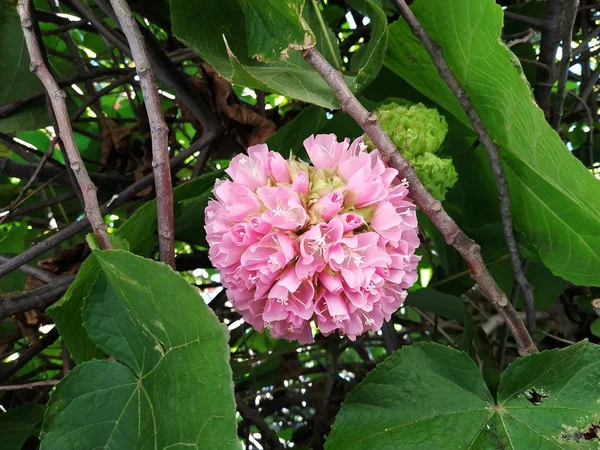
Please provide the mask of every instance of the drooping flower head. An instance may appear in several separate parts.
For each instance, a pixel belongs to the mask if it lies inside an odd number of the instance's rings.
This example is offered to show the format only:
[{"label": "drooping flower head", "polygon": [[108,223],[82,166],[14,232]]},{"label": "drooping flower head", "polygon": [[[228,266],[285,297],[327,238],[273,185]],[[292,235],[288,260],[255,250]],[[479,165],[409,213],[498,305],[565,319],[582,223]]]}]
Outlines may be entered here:
[{"label": "drooping flower head", "polygon": [[287,160],[263,144],[250,147],[248,153],[235,156],[226,172],[232,180],[217,181],[213,192],[216,200],[210,202],[204,213],[210,259],[221,275],[221,281],[234,308],[259,331],[269,329],[272,336],[308,343],[313,341],[311,322],[325,335],[336,331],[353,339],[366,332],[379,330],[404,301],[407,289],[417,280],[416,268],[419,258],[414,253],[419,244],[415,206],[409,198],[408,182],[397,178],[398,172],[383,163],[377,150],[368,152],[361,138],[339,142],[334,134],[311,136],[303,142],[312,164],[291,157]]}]

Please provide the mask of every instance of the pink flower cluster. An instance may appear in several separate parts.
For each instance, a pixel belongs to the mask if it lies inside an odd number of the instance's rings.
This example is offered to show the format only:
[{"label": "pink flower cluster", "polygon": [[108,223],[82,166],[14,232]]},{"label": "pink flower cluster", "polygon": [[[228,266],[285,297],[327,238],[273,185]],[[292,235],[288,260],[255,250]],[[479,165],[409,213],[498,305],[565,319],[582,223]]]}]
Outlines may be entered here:
[{"label": "pink flower cluster", "polygon": [[397,179],[398,172],[383,163],[377,150],[369,153],[361,140],[337,142],[336,135],[312,135],[303,142],[313,166],[293,158],[286,160],[263,144],[250,147],[247,154],[235,156],[226,172],[232,180],[218,180],[213,192],[217,200],[211,200],[205,212],[207,239],[210,247],[209,254],[214,267],[218,269],[229,299],[246,321],[260,331],[268,327],[272,336],[308,343],[313,340],[310,322],[314,320],[324,336],[336,331],[353,339],[369,330],[378,331],[405,300],[406,290],[417,280],[416,267],[420,258],[413,253],[419,244],[415,206],[408,197],[408,183]]}]

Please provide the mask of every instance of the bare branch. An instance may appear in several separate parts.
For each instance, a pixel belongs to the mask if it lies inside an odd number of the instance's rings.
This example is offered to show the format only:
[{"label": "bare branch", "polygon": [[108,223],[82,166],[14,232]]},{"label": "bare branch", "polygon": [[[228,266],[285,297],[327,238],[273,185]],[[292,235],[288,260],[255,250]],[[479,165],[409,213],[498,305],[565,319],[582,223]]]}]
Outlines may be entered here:
[{"label": "bare branch", "polygon": [[49,95],[59,128],[58,133],[65,147],[70,166],[76,176],[85,204],[85,211],[101,249],[111,249],[112,245],[108,234],[106,225],[101,214],[96,194],[96,188],[89,176],[79,153],[74,137],[65,100],[65,93],[60,88],[44,63],[38,42],[34,33],[31,15],[31,4],[29,0],[20,0],[17,7],[23,31],[31,62],[30,69],[41,81]]},{"label": "bare branch", "polygon": [[31,389],[41,387],[52,387],[58,384],[60,380],[49,379],[51,380],[44,380],[35,382],[13,385],[4,385],[0,386],[0,391],[7,391],[27,389]]},{"label": "bare branch", "polygon": [[110,0],[128,42],[140,81],[150,126],[153,158],[152,164],[155,176],[158,221],[159,251],[161,261],[175,268],[174,240],[174,221],[173,196],[171,174],[169,166],[168,129],[164,119],[161,103],[145,44],[138,25],[131,12],[126,0]]},{"label": "bare branch", "polygon": [[568,0],[565,7],[566,15],[563,25],[562,48],[562,56],[558,70],[558,84],[556,97],[553,114],[553,128],[559,133],[560,127],[562,120],[564,103],[566,96],[566,86],[568,75],[571,56],[571,43],[575,21],[579,4],[579,0]]},{"label": "bare branch", "polygon": [[511,214],[511,203],[508,190],[508,185],[499,155],[499,149],[487,132],[486,128],[466,93],[454,75],[447,63],[440,47],[423,28],[404,0],[394,0],[395,5],[415,35],[430,54],[433,62],[439,73],[455,96],[469,118],[479,140],[486,151],[493,174],[497,185],[500,207],[502,226],[505,238],[509,251],[515,278],[523,291],[525,299],[525,308],[527,312],[527,323],[530,334],[535,335],[536,324],[533,288],[524,274],[518,247],[514,232],[513,222]]},{"label": "bare branch", "polygon": [[560,32],[563,20],[564,4],[565,0],[547,0],[546,5],[545,20],[547,24],[546,28],[542,31],[538,61],[550,69],[548,70],[537,70],[534,92],[537,104],[548,117],[549,111],[551,92],[553,86],[556,78],[556,58],[557,50],[560,40]]},{"label": "bare branch", "polygon": [[270,428],[259,412],[250,407],[239,393],[235,393],[235,398],[238,411],[243,418],[257,427],[266,442],[269,442],[270,446],[269,448],[276,449],[282,449],[283,447],[279,440],[275,431]]},{"label": "bare branch", "polygon": [[[31,247],[0,266],[0,278],[47,251],[55,247],[76,234],[85,231],[90,225],[88,220],[85,218],[64,228],[45,240]],[[101,214],[107,214],[131,200],[137,194],[149,186],[154,182],[154,172],[150,174],[128,187],[119,194],[115,196],[100,209]],[[170,163],[171,171],[182,165],[187,158],[209,145],[217,138],[222,136],[218,134],[208,133],[198,140],[191,144],[189,148],[179,154],[171,159]]]},{"label": "bare branch", "polygon": [[0,319],[34,309],[44,309],[52,304],[65,293],[74,279],[73,275],[72,276],[58,277],[50,283],[37,289],[16,294],[9,297],[0,298]]},{"label": "bare branch", "polygon": [[535,345],[522,321],[502,291],[491,276],[485,265],[480,253],[480,247],[463,232],[443,208],[441,203],[430,194],[420,180],[411,165],[398,151],[388,136],[379,125],[376,115],[366,110],[346,85],[342,73],[334,69],[322,55],[314,48],[304,51],[304,58],[323,78],[333,90],[341,104],[342,110],[349,114],[371,139],[379,150],[384,159],[387,159],[390,166],[396,168],[400,173],[411,184],[410,192],[412,197],[423,211],[440,231],[448,244],[453,246],[458,251],[468,264],[472,277],[478,284],[482,291],[507,322],[515,338],[521,354],[530,354],[537,351]]},{"label": "bare branch", "polygon": [[[58,278],[58,276],[52,273],[38,267],[25,264],[20,267],[21,271],[26,274],[34,277],[43,282],[48,283],[52,282]],[[0,254],[0,262],[4,263],[10,260],[11,258],[4,255]]]}]

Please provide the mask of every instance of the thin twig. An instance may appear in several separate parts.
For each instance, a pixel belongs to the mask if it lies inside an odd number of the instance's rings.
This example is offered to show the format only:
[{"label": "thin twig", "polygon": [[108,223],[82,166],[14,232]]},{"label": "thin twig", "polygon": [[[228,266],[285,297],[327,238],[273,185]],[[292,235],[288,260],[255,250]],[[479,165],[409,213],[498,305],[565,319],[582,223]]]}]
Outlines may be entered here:
[{"label": "thin twig", "polygon": [[536,33],[533,29],[529,29],[529,32],[524,36],[511,40],[506,44],[508,48],[510,48],[518,44],[520,44],[528,42],[535,37]]},{"label": "thin twig", "polygon": [[96,192],[96,188],[89,176],[79,153],[74,137],[65,100],[65,93],[60,88],[44,63],[38,43],[32,27],[31,4],[29,0],[19,0],[17,10],[20,17],[23,31],[31,62],[30,69],[41,81],[49,95],[59,128],[58,133],[65,147],[70,164],[81,190],[85,204],[85,211],[101,249],[112,249],[112,245],[107,231],[107,227],[100,212]]},{"label": "thin twig", "polygon": [[0,386],[0,391],[7,391],[27,389],[31,389],[41,387],[49,387],[47,386],[53,387],[61,381],[52,379],[51,380],[47,380],[28,383],[13,385],[4,385]]},{"label": "thin twig", "polygon": [[[0,265],[0,278],[47,251],[55,247],[76,234],[85,231],[90,225],[89,220],[85,219],[75,222],[43,241],[37,244],[11,259],[7,263]],[[115,196],[100,209],[101,213],[106,214],[125,204],[154,182],[154,173],[150,173],[140,180],[128,187],[119,194]],[[185,162],[185,160],[195,153],[203,149],[206,145],[210,145],[220,135],[211,133],[208,133],[194,143],[187,149],[171,159],[170,164],[171,170],[174,170]]]},{"label": "thin twig", "polygon": [[598,26],[579,44],[577,48],[576,48],[571,52],[574,57],[585,51],[589,49],[589,44],[591,40],[599,36],[600,34],[600,26]]},{"label": "thin twig", "polygon": [[[52,273],[38,267],[25,264],[19,268],[22,272],[26,274],[34,277],[46,283],[51,283],[59,277]],[[4,255],[0,254],[0,262],[3,263],[9,261],[11,258]]]},{"label": "thin twig", "polygon": [[[13,176],[23,179],[31,177],[35,172],[38,167],[38,163],[21,163],[14,161],[7,157],[0,157],[0,176]],[[45,181],[52,180],[62,184],[69,184],[69,180],[64,170],[64,168],[61,164],[60,168],[53,166],[47,166],[42,169],[39,175],[39,181]],[[115,184],[128,183],[132,181],[131,177],[114,176],[103,173],[89,173],[90,178],[97,184],[114,186]],[[47,162],[54,161],[50,157]]]},{"label": "thin twig", "polygon": [[335,66],[339,70],[341,70],[341,65],[336,53],[334,46],[331,40],[328,32],[329,30],[323,19],[321,12],[318,5],[317,0],[312,0],[312,5],[323,33],[324,38],[326,42]]},{"label": "thin twig", "polygon": [[[505,357],[506,353],[506,346],[509,332],[508,327],[504,325],[500,333],[500,343],[498,347],[499,362],[499,366],[501,370],[504,368]],[[515,281],[512,288],[511,294],[510,301],[513,306],[516,306],[519,296],[521,292],[520,285]],[[529,261],[524,260],[523,265],[523,270],[526,272],[529,266]]]},{"label": "thin twig", "polygon": [[259,412],[250,407],[244,400],[240,393],[236,393],[235,398],[238,411],[243,418],[257,427],[266,442],[269,442],[270,448],[277,449],[282,449],[283,447],[275,431],[270,428],[264,419],[259,413]]},{"label": "thin twig", "polygon": [[436,326],[436,321],[428,316],[427,316],[425,312],[418,308],[413,305],[409,306],[415,311],[422,317],[431,325],[434,326],[434,330],[439,330],[440,334],[442,334],[450,344],[454,345],[455,343],[454,339],[442,328],[438,326]]},{"label": "thin twig", "polygon": [[389,161],[390,166],[396,168],[399,172],[409,183],[411,187],[410,191],[412,197],[432,222],[440,231],[448,244],[453,246],[467,262],[472,276],[488,299],[505,318],[511,329],[522,354],[530,354],[537,351],[534,343],[526,328],[514,309],[508,302],[507,298],[491,276],[485,265],[480,253],[480,247],[463,232],[443,208],[441,202],[435,199],[427,190],[418,177],[410,164],[398,151],[388,136],[381,127],[375,114],[366,110],[354,95],[345,83],[342,73],[334,69],[316,48],[311,48],[303,52],[304,59],[317,71],[333,90],[341,105],[343,111],[350,115],[372,140],[384,158]]},{"label": "thin twig", "polygon": [[[94,80],[97,81],[108,77],[124,75],[124,74],[131,73],[131,69],[111,68],[103,68],[101,69],[96,69],[91,73],[84,75],[79,75],[68,79],[58,80],[57,82],[60,88],[65,88],[77,83]],[[8,117],[20,108],[43,98],[46,92],[43,88],[42,90],[29,94],[0,107],[0,118]]]},{"label": "thin twig", "polygon": [[588,163],[590,169],[594,166],[594,139],[595,129],[593,125],[595,123],[592,112],[588,105],[584,101],[580,99],[578,95],[570,91],[566,91],[566,93],[574,97],[583,107],[585,109],[588,121],[589,127],[587,146],[588,156],[589,160]]},{"label": "thin twig", "polygon": [[72,276],[65,276],[63,277],[57,277],[50,283],[39,288],[19,293],[8,297],[0,298],[0,319],[34,309],[45,309],[56,301],[65,293],[75,278]]},{"label": "thin twig", "polygon": [[544,20],[539,18],[525,15],[508,11],[504,11],[504,15],[505,19],[513,20],[530,25],[540,30],[545,28],[547,24]]},{"label": "thin twig", "polygon": [[174,221],[173,196],[171,174],[169,166],[168,129],[163,116],[161,102],[144,40],[142,36],[137,22],[134,18],[128,5],[125,0],[110,0],[119,22],[128,42],[140,81],[150,125],[153,158],[152,163],[155,176],[158,222],[159,248],[160,260],[174,268],[175,264],[174,247]]},{"label": "thin twig", "polygon": [[564,105],[564,101],[566,97],[566,86],[569,70],[569,65],[571,57],[571,45],[574,25],[580,0],[569,0],[565,6],[566,15],[563,24],[562,49],[562,57],[558,69],[558,83],[553,118],[553,127],[558,133],[562,121]]},{"label": "thin twig", "polygon": [[43,337],[36,343],[22,351],[20,351],[20,356],[17,360],[10,364],[3,364],[0,370],[0,382],[2,382],[17,372],[45,349],[54,343],[58,339],[59,335],[57,328],[53,328]]},{"label": "thin twig", "polygon": [[527,279],[523,271],[517,243],[514,231],[508,185],[499,155],[499,149],[489,135],[478,113],[471,102],[467,94],[458,81],[444,58],[441,48],[424,29],[407,5],[404,0],[394,0],[395,5],[417,38],[428,51],[439,73],[455,96],[468,117],[476,133],[478,139],[485,148],[498,190],[502,227],[511,258],[512,265],[516,280],[520,285],[525,297],[526,310],[528,314],[527,323],[530,334],[535,335],[536,326],[533,288]]}]

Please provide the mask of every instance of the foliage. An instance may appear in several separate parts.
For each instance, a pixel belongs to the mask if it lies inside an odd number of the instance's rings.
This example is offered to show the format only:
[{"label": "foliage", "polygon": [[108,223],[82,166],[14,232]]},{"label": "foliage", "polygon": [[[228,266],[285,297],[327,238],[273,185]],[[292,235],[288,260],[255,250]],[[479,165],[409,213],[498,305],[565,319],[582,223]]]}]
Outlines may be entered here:
[{"label": "foliage", "polygon": [[[85,261],[82,271],[90,265],[99,269],[83,305],[83,325],[89,337],[98,347],[118,361],[96,360],[81,364],[59,384],[48,405],[42,435],[42,449],[87,448],[143,448],[149,445],[164,447],[179,445],[201,448],[237,448],[233,393],[226,340],[227,333],[198,295],[196,290],[166,266],[121,251],[111,252],[96,252]],[[72,342],[63,334],[66,344]]]},{"label": "foliage", "polygon": [[[565,349],[548,351],[522,358],[510,365],[502,376],[496,400],[490,394],[476,365],[467,355],[437,344],[416,344],[399,351],[372,371],[346,399],[334,423],[326,448],[362,449],[401,448],[421,449],[436,448],[466,449],[471,448],[571,448],[576,449],[597,448],[596,438],[586,437],[585,434],[594,434],[600,406],[596,400],[600,392],[594,380],[599,362],[600,347],[584,341]],[[461,430],[452,434],[448,430]],[[582,385],[590,388],[581,390]]]},{"label": "foliage", "polygon": [[[0,1],[0,447],[10,449],[262,448],[339,449],[496,449],[597,448],[600,439],[599,368],[600,318],[600,165],[598,58],[600,6],[581,0],[570,39],[564,39],[568,1],[476,0],[418,0],[407,2],[425,31],[431,35],[499,150],[508,186],[519,253],[535,296],[537,353],[523,358],[499,314],[472,279],[470,270],[487,270],[523,317],[525,299],[516,281],[503,231],[494,171],[467,115],[444,81],[431,57],[390,0],[186,0],[127,1],[143,33],[168,129],[173,193],[175,271],[159,261],[158,216],[165,208],[156,201],[150,120],[133,59],[107,1],[32,0],[36,17],[31,22],[47,64],[65,94],[76,143],[93,182],[115,251],[102,250],[85,222],[85,212],[54,127],[40,82],[32,72],[15,0]],[[479,245],[486,268],[470,267],[420,207],[417,211],[419,238],[417,280],[390,321],[351,340],[306,327],[314,342],[303,343],[275,339],[276,332],[258,332],[240,318],[222,285],[232,286],[212,265],[206,240],[205,214],[216,180],[229,178],[223,170],[249,146],[264,143],[284,157],[310,161],[303,142],[311,135],[335,133],[339,141],[366,136],[327,84],[302,55],[314,46],[334,68],[366,109],[374,116],[458,226]],[[566,70],[558,59],[571,46],[561,126],[554,130],[561,92],[557,77]],[[364,195],[370,185],[364,182],[355,192]]]}]

